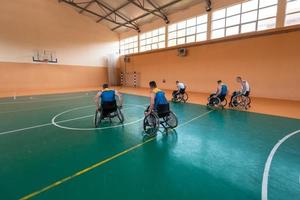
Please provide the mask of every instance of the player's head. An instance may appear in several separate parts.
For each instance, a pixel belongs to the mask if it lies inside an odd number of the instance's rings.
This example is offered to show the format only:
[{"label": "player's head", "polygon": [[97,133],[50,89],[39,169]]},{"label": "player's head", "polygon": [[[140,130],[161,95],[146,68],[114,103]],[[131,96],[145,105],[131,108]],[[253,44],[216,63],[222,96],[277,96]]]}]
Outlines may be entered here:
[{"label": "player's head", "polygon": [[236,79],[237,82],[240,83],[242,82],[242,77],[241,76],[237,76]]},{"label": "player's head", "polygon": [[177,84],[180,82],[177,80],[176,83]]},{"label": "player's head", "polygon": [[157,87],[157,85],[155,81],[150,81],[149,84],[150,88],[152,89]]},{"label": "player's head", "polygon": [[103,89],[104,89],[108,88],[108,84],[106,83],[105,83],[102,85]]},{"label": "player's head", "polygon": [[222,80],[218,80],[217,83],[220,84],[222,83]]}]

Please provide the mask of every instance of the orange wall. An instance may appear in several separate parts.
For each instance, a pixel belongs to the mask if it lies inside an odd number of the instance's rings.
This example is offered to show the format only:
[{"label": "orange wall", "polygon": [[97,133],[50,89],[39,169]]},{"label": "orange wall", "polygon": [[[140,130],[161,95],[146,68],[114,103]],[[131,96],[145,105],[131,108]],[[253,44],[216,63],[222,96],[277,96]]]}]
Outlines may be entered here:
[{"label": "orange wall", "polygon": [[0,72],[1,76],[0,83],[0,96],[7,96],[37,94],[41,94],[65,91],[79,91],[83,90],[94,89],[104,82],[107,82],[107,67],[90,67],[80,66],[60,65],[20,63],[8,63],[0,62]]},{"label": "orange wall", "polygon": [[[148,87],[149,80],[156,80],[161,88],[169,89],[174,88],[175,81],[178,79],[186,83],[189,90],[197,92],[210,92],[215,89],[217,80],[221,79],[229,85],[231,92],[239,87],[234,81],[236,76],[239,75],[249,81],[252,89],[252,95],[257,97],[276,98],[281,99],[300,100],[299,80],[300,74],[300,61],[299,57],[300,47],[300,30],[298,29],[292,32],[267,35],[213,43],[202,44],[195,46],[188,47],[188,57],[178,57],[176,48],[142,54],[132,55],[130,61],[127,65],[127,72],[136,71],[140,74],[140,87]],[[124,62],[121,69],[124,70]],[[166,83],[161,82],[165,79]]]}]

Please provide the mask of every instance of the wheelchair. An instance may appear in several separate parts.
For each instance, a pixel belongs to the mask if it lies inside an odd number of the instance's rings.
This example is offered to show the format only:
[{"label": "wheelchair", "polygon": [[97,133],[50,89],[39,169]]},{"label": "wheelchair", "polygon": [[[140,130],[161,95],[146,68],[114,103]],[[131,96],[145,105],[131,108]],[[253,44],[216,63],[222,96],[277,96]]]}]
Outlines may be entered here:
[{"label": "wheelchair", "polygon": [[172,101],[176,103],[182,102],[186,103],[184,102],[187,102],[188,98],[188,95],[185,91],[185,90],[181,91],[180,90],[179,94],[175,95],[177,92],[178,91],[174,91],[172,95],[173,97],[172,96]]},{"label": "wheelchair", "polygon": [[160,128],[161,125],[167,133],[169,128],[170,129],[173,129],[177,127],[178,125],[178,120],[176,115],[170,110],[169,105],[170,104],[166,104],[164,105],[158,105],[157,111],[152,111],[149,115],[145,116],[143,123],[143,128],[146,135],[151,136],[155,136],[159,130]]},{"label": "wheelchair", "polygon": [[220,108],[224,109],[224,108],[227,104],[227,100],[225,96],[223,100],[223,101],[218,97],[213,97],[213,95],[210,95],[210,97],[208,97],[208,101],[207,106],[210,108]]},{"label": "wheelchair", "polygon": [[231,107],[240,109],[244,109],[246,110],[250,108],[251,107],[250,103],[251,105],[251,100],[249,96],[247,96],[239,94],[240,95],[235,95],[232,99],[232,103],[230,105]]},{"label": "wheelchair", "polygon": [[97,110],[96,111],[94,119],[94,124],[97,129],[101,123],[101,121],[105,119],[109,119],[110,123],[112,123],[112,119],[116,117],[119,119],[120,123],[123,123],[124,121],[124,117],[122,112],[121,111],[121,107],[118,107],[116,101],[112,101],[114,102],[104,102],[101,104],[101,108]]}]

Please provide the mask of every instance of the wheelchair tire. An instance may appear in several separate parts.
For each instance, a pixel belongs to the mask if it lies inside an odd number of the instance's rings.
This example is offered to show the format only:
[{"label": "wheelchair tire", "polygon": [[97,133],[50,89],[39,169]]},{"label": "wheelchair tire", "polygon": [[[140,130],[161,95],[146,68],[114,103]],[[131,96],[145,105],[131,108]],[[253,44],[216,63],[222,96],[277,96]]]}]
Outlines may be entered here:
[{"label": "wheelchair tire", "polygon": [[96,110],[95,116],[94,119],[94,124],[95,128],[98,128],[101,121],[101,115],[100,111]]},{"label": "wheelchair tire", "polygon": [[167,124],[168,128],[172,128],[172,129],[177,127],[178,125],[178,119],[176,115],[171,110],[169,114],[169,115],[165,117],[164,118],[165,123]]},{"label": "wheelchair tire", "polygon": [[124,117],[123,113],[122,113],[120,108],[118,108],[117,111],[117,116],[121,124],[122,123],[124,122]]},{"label": "wheelchair tire", "polygon": [[172,100],[172,102],[176,103],[180,102],[180,98],[176,97],[178,98],[173,97]]},{"label": "wheelchair tire", "polygon": [[145,134],[151,136],[156,135],[158,130],[159,130],[160,123],[159,118],[156,114],[152,113],[148,114],[150,115],[145,116],[143,123],[143,127]]},{"label": "wheelchair tire", "polygon": [[187,93],[183,93],[185,94],[182,94],[182,98],[181,99],[184,103],[187,102],[188,98],[189,98]]},{"label": "wheelchair tire", "polygon": [[225,97],[224,99],[221,103],[221,104],[224,108],[227,104],[227,99]]}]

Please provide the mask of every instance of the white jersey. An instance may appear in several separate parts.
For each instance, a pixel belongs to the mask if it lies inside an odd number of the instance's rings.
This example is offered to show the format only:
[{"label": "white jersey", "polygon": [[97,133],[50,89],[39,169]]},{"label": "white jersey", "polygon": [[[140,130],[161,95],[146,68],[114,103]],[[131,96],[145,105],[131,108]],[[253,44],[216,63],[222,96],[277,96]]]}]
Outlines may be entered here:
[{"label": "white jersey", "polygon": [[182,83],[178,83],[177,85],[178,89],[185,89],[185,85]]},{"label": "white jersey", "polygon": [[250,88],[249,83],[245,80],[243,80],[242,85],[242,89],[241,87],[242,91],[242,94],[245,94],[246,92],[250,92]]}]

